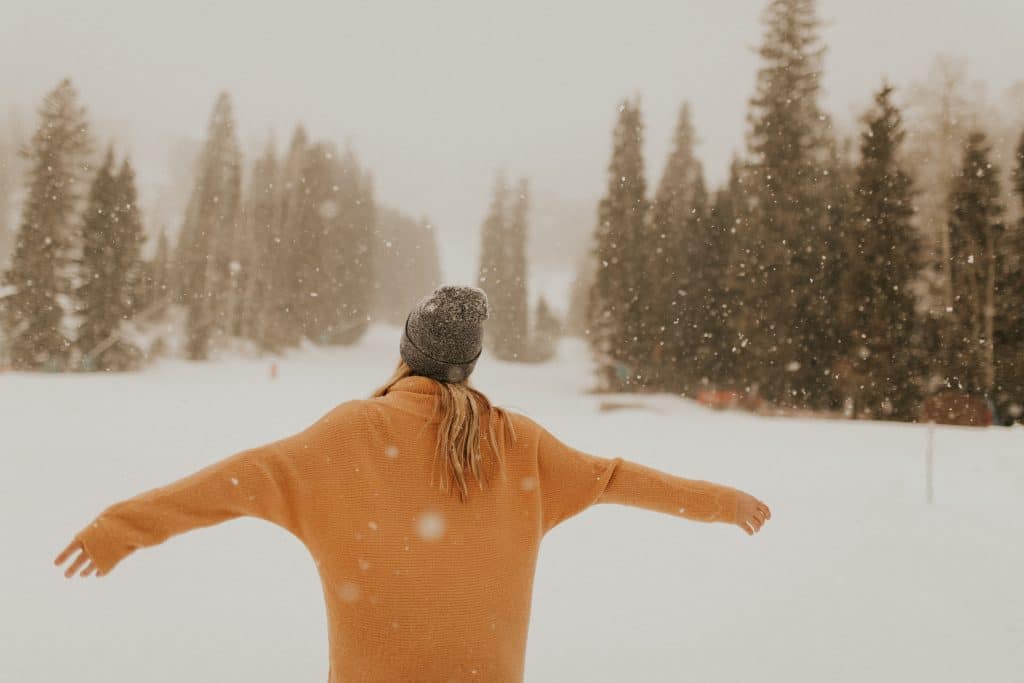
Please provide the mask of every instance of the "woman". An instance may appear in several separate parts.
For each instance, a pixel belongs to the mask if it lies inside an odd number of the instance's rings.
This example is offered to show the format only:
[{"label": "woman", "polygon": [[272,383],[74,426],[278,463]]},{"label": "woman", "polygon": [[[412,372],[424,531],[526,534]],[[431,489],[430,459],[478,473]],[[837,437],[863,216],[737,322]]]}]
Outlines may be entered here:
[{"label": "woman", "polygon": [[55,561],[58,566],[78,551],[65,576],[105,575],[135,549],[157,545],[172,536],[247,514],[273,522],[300,538],[314,558],[321,577],[329,621],[330,681],[522,681],[533,578],[540,541],[549,530],[595,503],[619,503],[705,522],[728,522],[753,535],[771,515],[767,505],[735,488],[680,478],[618,458],[604,459],[570,448],[527,416],[497,408],[467,382],[482,351],[482,325],[489,311],[486,295],[475,287],[442,286],[419,302],[407,319],[400,344],[401,361],[392,377],[368,399],[343,402],[299,434],[236,454],[173,483],[110,506],[80,532]]}]

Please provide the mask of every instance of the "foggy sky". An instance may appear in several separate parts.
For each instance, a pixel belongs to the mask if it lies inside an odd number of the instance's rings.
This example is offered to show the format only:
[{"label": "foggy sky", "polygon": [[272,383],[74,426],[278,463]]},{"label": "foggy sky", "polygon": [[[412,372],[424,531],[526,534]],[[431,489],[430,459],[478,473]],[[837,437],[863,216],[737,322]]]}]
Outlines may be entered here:
[{"label": "foggy sky", "polygon": [[[747,102],[754,84],[763,0],[511,2],[289,2],[285,3],[176,1],[168,3],[62,0],[55,2],[7,0],[0,11],[0,95],[31,115],[42,95],[66,75],[72,76],[93,118],[113,122],[139,163],[140,183],[146,184],[146,159],[159,156],[166,137],[202,137],[214,98],[222,88],[231,92],[243,142],[248,147],[273,132],[282,146],[296,121],[303,121],[312,136],[350,142],[375,177],[377,197],[417,216],[427,214],[441,228],[443,268],[449,281],[470,282],[477,266],[478,233],[497,168],[529,176],[536,188],[591,206],[602,194],[617,101],[636,92],[642,97],[649,185],[653,188],[661,171],[680,102],[690,100],[701,144],[698,150],[712,184],[723,179],[731,154],[742,149]],[[1016,0],[824,0],[819,7],[826,23],[825,106],[842,123],[864,107],[884,75],[899,85],[925,77],[930,60],[940,51],[968,57],[971,77],[985,81],[993,98],[1024,75],[1024,4]]]}]

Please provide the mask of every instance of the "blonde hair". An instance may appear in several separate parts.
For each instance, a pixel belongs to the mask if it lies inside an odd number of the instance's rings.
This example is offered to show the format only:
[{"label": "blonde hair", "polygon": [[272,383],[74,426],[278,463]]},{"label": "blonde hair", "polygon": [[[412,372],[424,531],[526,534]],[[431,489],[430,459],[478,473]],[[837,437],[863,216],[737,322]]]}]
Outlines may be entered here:
[{"label": "blonde hair", "polygon": [[[483,489],[487,479],[482,463],[480,422],[483,415],[488,414],[487,438],[504,478],[504,461],[506,437],[513,444],[517,438],[506,411],[492,404],[484,394],[470,385],[468,379],[458,382],[443,382],[427,377],[440,386],[439,397],[432,418],[439,418],[435,456],[441,460],[442,474],[440,481],[441,490],[448,493],[450,485],[456,488],[462,501],[468,496],[467,471],[477,479],[479,487]],[[370,396],[374,398],[386,395],[395,383],[404,378],[417,374],[401,359],[391,377]]]}]

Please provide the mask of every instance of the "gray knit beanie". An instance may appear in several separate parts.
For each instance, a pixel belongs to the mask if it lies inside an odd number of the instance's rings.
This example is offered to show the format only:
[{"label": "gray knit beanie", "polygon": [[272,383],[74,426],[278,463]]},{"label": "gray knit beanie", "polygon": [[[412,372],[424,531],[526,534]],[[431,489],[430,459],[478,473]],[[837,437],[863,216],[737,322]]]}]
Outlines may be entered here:
[{"label": "gray knit beanie", "polygon": [[407,317],[400,344],[401,357],[415,373],[444,382],[460,382],[470,375],[482,351],[483,321],[489,317],[490,309],[486,294],[477,287],[445,285],[437,288],[433,293],[421,299]]}]

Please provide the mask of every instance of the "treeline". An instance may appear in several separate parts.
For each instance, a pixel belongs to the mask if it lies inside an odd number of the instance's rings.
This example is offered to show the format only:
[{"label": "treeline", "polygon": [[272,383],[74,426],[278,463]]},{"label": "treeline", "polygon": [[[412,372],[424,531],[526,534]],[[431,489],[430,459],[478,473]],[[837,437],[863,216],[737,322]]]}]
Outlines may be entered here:
[{"label": "treeline", "polygon": [[552,310],[543,293],[539,295],[531,320],[528,298],[528,273],[527,244],[529,229],[529,183],[523,177],[514,188],[510,187],[503,173],[498,173],[488,213],[482,225],[480,260],[477,283],[487,294],[493,313],[484,325],[484,344],[495,357],[504,360],[522,362],[542,362],[554,356],[562,330],[562,324]]},{"label": "treeline", "polygon": [[[184,219],[173,244],[166,231],[160,232],[154,254],[147,261],[142,254],[146,236],[137,197],[135,173],[127,157],[118,163],[111,147],[95,171],[90,164],[93,149],[84,110],[70,81],[65,80],[43,100],[37,131],[22,153],[28,163],[27,188],[12,256],[0,288],[1,350],[11,368],[26,370],[122,370],[135,368],[176,340],[163,338],[144,344],[151,331],[180,318],[180,353],[191,360],[207,359],[213,349],[241,341],[262,352],[278,353],[308,340],[316,344],[351,344],[359,338],[380,310],[386,316],[403,301],[406,308],[440,282],[435,236],[426,222],[416,223],[390,208],[379,222],[371,178],[350,149],[338,150],[331,142],[311,140],[300,124],[280,158],[271,143],[245,173],[230,98],[222,93],[214,106]],[[413,255],[419,268],[406,268]]]},{"label": "treeline", "polygon": [[[918,139],[938,139],[932,155],[955,139],[959,150],[950,172],[921,185],[908,161],[921,151],[904,149],[908,132],[890,86],[883,83],[863,118],[858,144],[844,147],[819,101],[823,54],[814,0],[771,0],[767,9],[756,90],[750,102],[747,154],[734,160],[725,186],[708,192],[694,149],[694,133],[688,106],[683,106],[670,154],[657,189],[649,196],[642,159],[643,127],[639,101],[623,101],[615,128],[606,194],[599,205],[592,278],[578,296],[586,333],[596,359],[602,389],[668,391],[693,396],[709,388],[753,395],[785,409],[843,410],[855,416],[915,420],[925,397],[944,387],[985,398],[1007,419],[1020,418],[1024,404],[1024,222],[1010,221],[991,144],[981,128],[955,132],[951,123]],[[1013,201],[1024,202],[1024,134],[1014,160]],[[918,215],[918,199],[930,199],[927,216]],[[934,209],[936,195],[943,196],[941,221]]]}]

